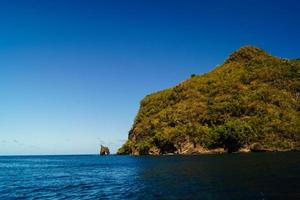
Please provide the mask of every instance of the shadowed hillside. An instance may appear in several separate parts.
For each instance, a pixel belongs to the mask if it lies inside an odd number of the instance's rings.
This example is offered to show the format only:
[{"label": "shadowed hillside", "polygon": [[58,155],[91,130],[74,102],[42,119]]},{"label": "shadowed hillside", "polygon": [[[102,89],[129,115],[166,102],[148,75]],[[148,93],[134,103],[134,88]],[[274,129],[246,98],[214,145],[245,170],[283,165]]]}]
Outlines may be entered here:
[{"label": "shadowed hillside", "polygon": [[163,154],[172,153],[185,154],[200,153],[221,152],[278,150],[282,151],[287,150],[299,149],[300,145],[300,59],[290,60],[274,57],[259,48],[246,46],[239,49],[230,55],[223,65],[219,66],[207,74],[193,76],[189,79],[171,88],[146,96],[141,102],[141,106],[129,135],[128,141],[119,149],[118,153],[139,155],[144,154]]}]

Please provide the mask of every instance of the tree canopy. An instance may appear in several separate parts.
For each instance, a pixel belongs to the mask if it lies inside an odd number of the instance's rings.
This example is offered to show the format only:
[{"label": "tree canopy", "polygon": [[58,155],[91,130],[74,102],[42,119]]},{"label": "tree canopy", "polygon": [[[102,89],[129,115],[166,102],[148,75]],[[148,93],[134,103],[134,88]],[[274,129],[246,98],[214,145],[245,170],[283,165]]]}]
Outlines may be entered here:
[{"label": "tree canopy", "polygon": [[161,153],[175,152],[177,144],[183,141],[188,140],[207,149],[223,148],[229,152],[237,151],[241,148],[256,143],[273,150],[282,150],[299,149],[300,145],[300,59],[291,60],[274,57],[260,49],[252,46],[245,46],[232,53],[225,62],[207,74],[199,75],[193,75],[187,80],[171,88],[147,96],[140,102],[141,106],[130,131],[128,140],[119,150],[119,154],[130,154],[134,151],[140,154],[148,154],[151,148],[159,148]]}]

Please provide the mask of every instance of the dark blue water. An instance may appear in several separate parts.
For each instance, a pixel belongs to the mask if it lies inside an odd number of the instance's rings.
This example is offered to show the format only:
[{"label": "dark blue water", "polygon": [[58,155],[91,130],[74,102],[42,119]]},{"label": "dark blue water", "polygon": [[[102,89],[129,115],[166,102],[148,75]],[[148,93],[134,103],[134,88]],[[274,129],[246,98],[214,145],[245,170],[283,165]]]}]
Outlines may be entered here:
[{"label": "dark blue water", "polygon": [[91,156],[35,156],[13,157],[0,157],[0,199],[300,199],[300,152],[289,152],[287,153],[265,153],[188,156],[135,157],[127,156],[112,156],[104,157],[89,155]]}]

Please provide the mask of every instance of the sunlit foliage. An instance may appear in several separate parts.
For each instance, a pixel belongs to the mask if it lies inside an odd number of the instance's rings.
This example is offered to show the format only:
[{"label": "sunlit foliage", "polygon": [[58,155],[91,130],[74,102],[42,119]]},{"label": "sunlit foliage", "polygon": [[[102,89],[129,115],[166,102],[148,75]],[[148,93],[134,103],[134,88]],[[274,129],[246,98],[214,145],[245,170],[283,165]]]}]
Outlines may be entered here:
[{"label": "sunlit foliage", "polygon": [[131,153],[133,149],[138,151],[142,154],[147,154],[148,150],[154,146],[166,151],[173,145],[185,138],[208,149],[219,148],[224,148],[230,152],[239,150],[240,148],[257,142],[269,149],[280,150],[296,149],[300,147],[300,64],[299,59],[291,60],[277,58],[270,55],[258,48],[250,46],[240,48],[230,56],[223,65],[219,66],[209,73],[202,75],[192,75],[191,78],[171,88],[146,96],[141,102],[141,106],[130,133],[127,143],[120,149],[118,153]]}]

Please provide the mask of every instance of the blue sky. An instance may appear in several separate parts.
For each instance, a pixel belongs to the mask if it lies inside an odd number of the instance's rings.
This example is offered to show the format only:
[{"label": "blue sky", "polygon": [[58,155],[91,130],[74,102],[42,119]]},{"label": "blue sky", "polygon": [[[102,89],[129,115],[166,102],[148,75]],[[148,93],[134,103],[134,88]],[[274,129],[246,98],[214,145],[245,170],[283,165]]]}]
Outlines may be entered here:
[{"label": "blue sky", "polygon": [[218,64],[222,63],[231,52],[244,45],[251,44],[262,48],[275,55],[288,58],[300,57],[300,1],[263,1],[259,0],[239,1],[192,1],[188,0],[142,1],[125,0],[99,1],[56,0],[52,1],[12,1],[0,1],[0,155],[23,154],[60,154],[97,153],[100,143],[108,145],[114,152],[125,140],[139,107],[139,102],[145,95],[174,85],[187,78],[194,73],[200,74],[211,70]]}]

